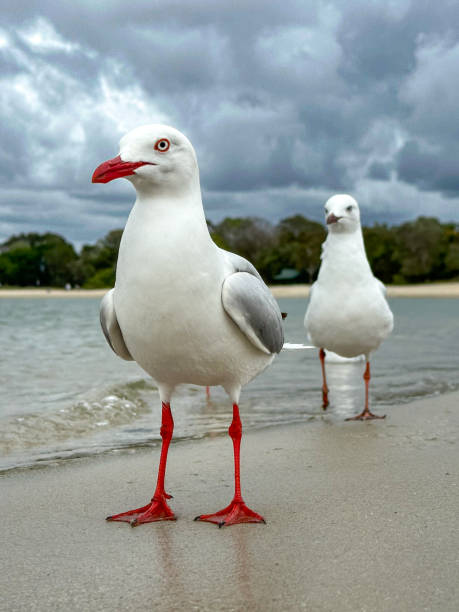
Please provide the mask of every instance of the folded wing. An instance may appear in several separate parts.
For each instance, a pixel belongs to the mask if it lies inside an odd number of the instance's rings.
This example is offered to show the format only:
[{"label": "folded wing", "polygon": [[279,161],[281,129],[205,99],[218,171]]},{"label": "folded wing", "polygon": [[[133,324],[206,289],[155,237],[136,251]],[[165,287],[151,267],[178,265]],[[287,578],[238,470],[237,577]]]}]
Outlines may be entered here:
[{"label": "folded wing", "polygon": [[125,360],[133,360],[133,359],[126,345],[119,325],[117,320],[113,297],[114,295],[114,289],[111,289],[102,299],[100,307],[100,319],[102,330],[109,345],[114,352],[120,357]]},{"label": "folded wing", "polygon": [[220,249],[228,263],[232,267],[234,272],[246,272],[254,276],[259,280],[263,282],[262,278],[254,266],[247,260],[241,256],[226,250]]},{"label": "folded wing", "polygon": [[[267,354],[279,353],[283,347],[284,338],[282,324],[282,316],[277,303],[266,285],[251,264],[247,263],[255,271],[256,275],[250,272],[235,272],[225,279],[222,289],[222,301],[225,311],[255,347]],[[237,258],[245,262],[244,258]]]}]

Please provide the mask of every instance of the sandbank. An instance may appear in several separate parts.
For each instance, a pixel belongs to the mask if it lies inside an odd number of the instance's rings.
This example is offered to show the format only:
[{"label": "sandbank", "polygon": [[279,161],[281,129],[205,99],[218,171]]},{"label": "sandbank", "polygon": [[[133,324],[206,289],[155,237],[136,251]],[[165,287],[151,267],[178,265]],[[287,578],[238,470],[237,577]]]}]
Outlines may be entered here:
[{"label": "sandbank", "polygon": [[101,297],[110,289],[76,289],[68,290],[56,288],[16,288],[12,289],[6,288],[0,288],[0,298],[96,298]]},{"label": "sandbank", "polygon": [[2,478],[0,505],[3,567],[0,572],[0,609],[11,611],[189,610],[210,611],[268,610],[355,611],[429,610],[456,611],[459,607],[459,391],[387,409],[387,420],[364,423],[346,423],[330,415],[307,422],[249,432],[243,436],[242,459],[243,493],[247,503],[266,517],[267,525],[238,525],[221,529],[211,524],[193,522],[193,516],[225,506],[232,495],[232,444],[226,436],[171,445],[166,487],[175,496],[171,503],[179,520],[132,527],[127,524],[104,522],[105,515],[144,504],[151,496],[160,447],[115,455],[69,461],[59,465],[8,473]]},{"label": "sandbank", "polygon": [[[425,297],[446,298],[459,298],[459,282],[452,282],[448,283],[432,283],[405,285],[387,285],[387,292],[388,297],[394,297],[417,298]],[[303,284],[294,284],[290,285],[278,285],[269,287],[276,298],[293,298],[302,297],[307,298],[310,290],[310,286]]]},{"label": "sandbank", "polygon": [[[100,298],[110,289],[76,289],[68,290],[56,288],[0,288],[0,298]],[[387,285],[387,293],[389,297],[407,297],[412,298],[427,297],[450,298],[459,298],[459,282],[451,282],[447,283],[429,283],[413,285]],[[292,284],[290,285],[271,285],[270,288],[273,294],[277,298],[307,298],[310,290],[310,285],[304,284]]]}]

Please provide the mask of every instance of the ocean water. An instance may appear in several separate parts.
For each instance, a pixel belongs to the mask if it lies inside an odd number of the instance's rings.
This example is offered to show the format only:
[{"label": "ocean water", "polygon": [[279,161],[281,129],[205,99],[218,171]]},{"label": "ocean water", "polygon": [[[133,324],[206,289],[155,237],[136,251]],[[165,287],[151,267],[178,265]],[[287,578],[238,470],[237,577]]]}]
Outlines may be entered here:
[{"label": "ocean water", "polygon": [[[0,471],[37,466],[92,454],[121,452],[125,449],[159,445],[160,403],[154,381],[136,364],[118,359],[108,347],[99,326],[99,299],[59,298],[14,299],[2,298],[0,302],[0,336],[1,346],[0,373]],[[459,389],[459,299],[398,299],[389,301],[395,316],[395,331],[372,357],[371,403],[374,411],[391,413],[399,404],[413,399]],[[244,429],[323,418],[321,406],[321,371],[316,350],[282,351],[271,367],[243,390],[240,406]],[[174,441],[226,433],[232,417],[231,403],[222,389],[212,387],[210,400],[206,399],[205,388],[186,385],[180,387],[172,403],[175,426]],[[327,366],[331,405],[327,411],[331,418],[343,419],[356,413],[363,408],[364,388],[362,378],[364,361],[335,361],[331,358]],[[302,299],[280,299],[279,304],[288,315],[285,324],[286,342],[307,342],[303,325],[306,301]]]}]

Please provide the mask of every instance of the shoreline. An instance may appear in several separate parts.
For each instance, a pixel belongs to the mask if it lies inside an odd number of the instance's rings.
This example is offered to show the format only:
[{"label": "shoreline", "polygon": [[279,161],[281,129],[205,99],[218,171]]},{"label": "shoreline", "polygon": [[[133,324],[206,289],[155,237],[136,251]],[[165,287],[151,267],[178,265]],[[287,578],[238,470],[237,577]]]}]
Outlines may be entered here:
[{"label": "shoreline", "polygon": [[362,423],[346,423],[330,415],[312,422],[249,431],[242,436],[242,480],[244,497],[249,506],[266,517],[267,525],[237,525],[219,530],[213,525],[193,522],[194,516],[227,505],[233,491],[232,446],[228,435],[171,445],[166,485],[174,497],[170,503],[179,520],[132,527],[103,521],[107,514],[143,504],[152,494],[160,447],[121,455],[86,458],[38,470],[10,473],[1,478],[4,492],[0,499],[4,566],[0,574],[4,605],[7,610],[136,610],[148,607],[156,610],[195,609],[204,611],[273,610],[312,610],[333,612],[440,609],[444,612],[457,610],[459,599],[457,509],[459,505],[459,476],[457,457],[459,434],[459,391],[388,408],[387,420]]},{"label": "shoreline", "polygon": [[[459,298],[459,282],[453,282],[449,283],[432,283],[405,285],[387,285],[387,297],[391,298],[395,297],[416,298]],[[311,285],[299,284],[297,285],[281,285],[269,286],[275,298],[308,298]]]},{"label": "shoreline", "polygon": [[[407,285],[387,285],[387,297],[426,298],[459,298],[459,282],[431,283]],[[0,288],[0,298],[100,298],[110,289],[76,289],[68,290],[56,288],[18,288],[12,289],[4,288]],[[307,298],[309,294],[310,285],[304,284],[293,284],[291,285],[272,285],[269,287],[275,298]]]}]

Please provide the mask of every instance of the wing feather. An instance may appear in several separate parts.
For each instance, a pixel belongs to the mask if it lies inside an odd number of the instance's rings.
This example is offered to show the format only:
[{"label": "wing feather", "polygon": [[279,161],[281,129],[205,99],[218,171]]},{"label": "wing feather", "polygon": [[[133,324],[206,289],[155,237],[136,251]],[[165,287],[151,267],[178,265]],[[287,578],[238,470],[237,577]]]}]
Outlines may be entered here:
[{"label": "wing feather", "polygon": [[100,319],[102,330],[109,345],[116,354],[123,359],[132,361],[134,360],[129,351],[125,343],[120,326],[117,320],[114,304],[114,289],[111,289],[103,298],[100,305]]},{"label": "wing feather", "polygon": [[268,288],[260,278],[248,272],[235,272],[225,279],[222,289],[222,301],[224,309],[239,328],[256,347],[267,354],[280,353],[284,340],[281,313],[277,303]]},{"label": "wing feather", "polygon": [[242,257],[234,253],[227,251],[223,249],[220,249],[228,263],[229,263],[235,272],[246,272],[254,276],[263,282],[262,278],[254,266],[249,261]]}]

